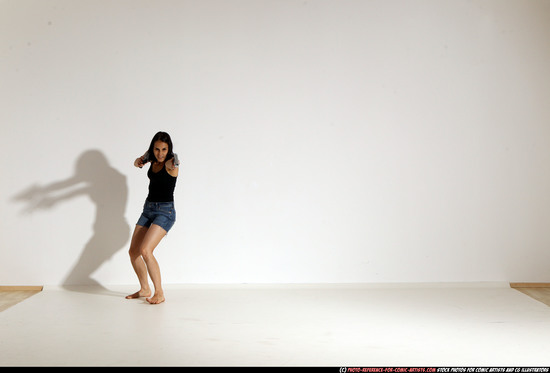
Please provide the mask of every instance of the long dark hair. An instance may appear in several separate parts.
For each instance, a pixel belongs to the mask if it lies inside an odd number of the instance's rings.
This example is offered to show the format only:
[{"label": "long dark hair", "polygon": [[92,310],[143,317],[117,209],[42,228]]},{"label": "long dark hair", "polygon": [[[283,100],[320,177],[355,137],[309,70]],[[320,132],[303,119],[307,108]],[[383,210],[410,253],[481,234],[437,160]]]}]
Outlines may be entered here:
[{"label": "long dark hair", "polygon": [[168,160],[174,157],[173,150],[173,146],[172,141],[169,134],[165,132],[159,131],[161,132],[157,132],[151,141],[148,151],[149,155],[149,160],[154,160],[158,162],[154,154],[154,146],[155,142],[160,141],[165,143],[168,144],[168,153],[166,159],[167,160]]}]

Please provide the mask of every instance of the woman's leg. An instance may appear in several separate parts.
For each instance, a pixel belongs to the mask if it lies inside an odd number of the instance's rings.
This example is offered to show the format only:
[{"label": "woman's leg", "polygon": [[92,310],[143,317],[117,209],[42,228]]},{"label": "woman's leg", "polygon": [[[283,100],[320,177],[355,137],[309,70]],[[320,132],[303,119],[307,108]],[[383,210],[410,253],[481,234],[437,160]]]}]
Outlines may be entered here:
[{"label": "woman's leg", "polygon": [[148,283],[147,270],[145,263],[141,255],[142,242],[148,231],[147,227],[136,225],[132,238],[129,253],[132,265],[138,277],[141,287],[139,291],[126,297],[128,299],[143,297],[147,297],[151,295],[151,291]]},{"label": "woman's leg", "polygon": [[155,304],[161,303],[165,300],[161,283],[161,277],[160,268],[153,254],[154,250],[167,233],[163,228],[155,224],[152,224],[141,241],[141,246],[140,253],[146,265],[147,269],[155,288],[154,297],[145,299],[150,303]]}]

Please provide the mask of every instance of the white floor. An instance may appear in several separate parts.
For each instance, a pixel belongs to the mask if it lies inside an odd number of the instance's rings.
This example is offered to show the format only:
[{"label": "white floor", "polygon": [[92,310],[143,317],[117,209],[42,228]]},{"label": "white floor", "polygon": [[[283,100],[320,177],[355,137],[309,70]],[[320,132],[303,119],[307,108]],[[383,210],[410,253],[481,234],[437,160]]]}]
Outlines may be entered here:
[{"label": "white floor", "polygon": [[173,285],[165,287],[167,302],[152,307],[143,300],[126,300],[122,297],[135,289],[128,287],[114,287],[106,291],[100,288],[76,288],[72,290],[45,287],[44,291],[0,313],[0,366],[336,366],[550,366],[550,307],[504,285],[435,286],[289,285]]}]

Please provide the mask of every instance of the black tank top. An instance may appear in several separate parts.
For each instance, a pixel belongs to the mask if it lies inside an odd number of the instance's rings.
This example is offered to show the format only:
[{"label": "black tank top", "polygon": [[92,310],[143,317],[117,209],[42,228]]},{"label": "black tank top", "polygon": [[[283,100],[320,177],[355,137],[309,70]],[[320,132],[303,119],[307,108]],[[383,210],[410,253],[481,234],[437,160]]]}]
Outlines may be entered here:
[{"label": "black tank top", "polygon": [[147,200],[151,202],[170,202],[174,201],[173,193],[175,188],[177,177],[174,177],[169,174],[164,165],[161,170],[155,173],[152,169],[152,163],[149,169],[147,175],[150,180],[149,187],[149,192]]}]

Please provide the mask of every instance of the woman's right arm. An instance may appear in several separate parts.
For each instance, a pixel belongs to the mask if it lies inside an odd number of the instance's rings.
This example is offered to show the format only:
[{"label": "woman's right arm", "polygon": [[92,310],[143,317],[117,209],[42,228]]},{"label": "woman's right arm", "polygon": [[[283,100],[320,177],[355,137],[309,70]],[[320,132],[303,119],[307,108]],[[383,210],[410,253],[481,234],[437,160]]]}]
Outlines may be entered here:
[{"label": "woman's right arm", "polygon": [[134,161],[134,166],[140,168],[142,168],[145,164],[149,162],[148,151],[144,154],[144,155],[138,158]]}]

